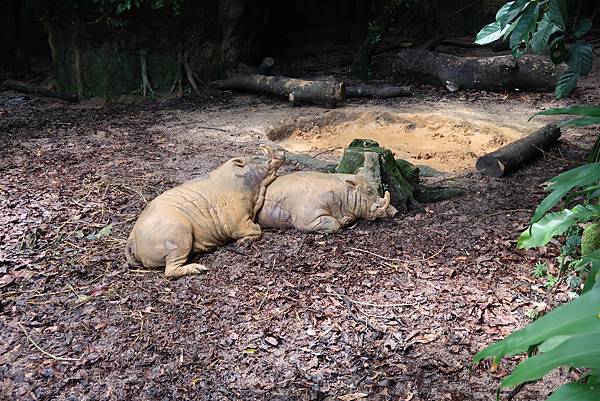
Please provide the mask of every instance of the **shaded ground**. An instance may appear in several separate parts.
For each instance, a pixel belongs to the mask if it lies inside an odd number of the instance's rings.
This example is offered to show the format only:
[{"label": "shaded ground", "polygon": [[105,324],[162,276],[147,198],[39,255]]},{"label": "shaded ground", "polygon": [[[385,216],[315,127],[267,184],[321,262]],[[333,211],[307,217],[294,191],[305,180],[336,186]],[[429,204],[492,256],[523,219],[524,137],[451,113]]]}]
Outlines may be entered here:
[{"label": "shaded ground", "polygon": [[[493,374],[484,363],[469,374],[470,359],[477,350],[530,321],[524,314],[542,301],[551,307],[567,299],[565,286],[546,291],[541,280],[531,278],[531,267],[539,255],[554,269],[555,246],[532,252],[515,251],[515,239],[544,193],[539,185],[546,179],[583,160],[581,146],[593,140],[586,131],[567,132],[561,146],[528,168],[506,179],[492,179],[470,172],[453,180],[469,191],[465,197],[427,206],[426,212],[373,223],[362,222],[336,235],[307,235],[292,231],[269,231],[243,255],[222,248],[199,259],[211,269],[207,274],[169,281],[159,272],[136,271],[126,268],[122,250],[128,232],[148,199],[186,179],[207,172],[234,155],[254,153],[267,127],[285,118],[324,112],[312,107],[295,108],[268,98],[214,94],[198,99],[87,109],[2,91],[0,103],[0,399],[21,400],[173,399],[240,400],[338,399],[467,400],[492,399],[500,377],[508,372],[506,363]],[[541,107],[558,104],[548,95],[466,93],[450,95],[433,88],[421,88],[413,99],[385,101],[385,105],[405,112],[456,104],[482,111],[511,113],[519,120]],[[516,399],[540,400],[567,374],[525,388]],[[598,102],[583,90],[579,100]],[[302,168],[290,162],[284,171]],[[363,106],[374,103],[356,102],[346,107]]]}]

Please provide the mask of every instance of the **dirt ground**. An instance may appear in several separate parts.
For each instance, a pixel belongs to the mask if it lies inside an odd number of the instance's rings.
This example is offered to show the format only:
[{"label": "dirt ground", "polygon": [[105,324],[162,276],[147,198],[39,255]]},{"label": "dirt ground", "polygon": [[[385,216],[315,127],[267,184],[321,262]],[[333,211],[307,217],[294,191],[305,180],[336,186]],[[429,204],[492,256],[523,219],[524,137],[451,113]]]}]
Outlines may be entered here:
[{"label": "dirt ground", "polygon": [[[210,268],[206,274],[167,281],[159,271],[133,270],[126,266],[122,248],[134,221],[149,199],[184,180],[206,173],[232,156],[255,153],[268,128],[288,118],[326,113],[318,107],[294,107],[270,97],[209,92],[200,97],[104,106],[89,101],[76,105],[0,91],[0,400],[188,400],[493,400],[499,380],[515,362],[507,361],[494,373],[485,362],[470,372],[470,359],[481,348],[527,323],[530,309],[552,307],[568,299],[565,284],[548,291],[530,272],[538,257],[556,270],[557,244],[535,251],[516,251],[515,240],[544,194],[541,184],[550,177],[581,162],[593,137],[590,130],[565,130],[560,146],[520,172],[502,179],[491,179],[469,170],[428,179],[427,184],[451,182],[468,190],[462,198],[426,205],[426,211],[371,223],[361,222],[335,235],[309,235],[289,230],[270,230],[242,254],[223,248],[198,258]],[[351,101],[340,110],[353,111],[376,106],[406,114],[459,107],[488,115],[508,116],[519,124],[540,108],[575,103],[599,103],[594,87],[583,87],[574,98],[557,103],[550,94],[464,92],[452,94],[430,87],[416,87],[414,97],[382,101]],[[537,384],[527,385],[515,399],[542,400],[568,373],[562,371]],[[287,163],[281,173],[304,169],[296,163]]]}]

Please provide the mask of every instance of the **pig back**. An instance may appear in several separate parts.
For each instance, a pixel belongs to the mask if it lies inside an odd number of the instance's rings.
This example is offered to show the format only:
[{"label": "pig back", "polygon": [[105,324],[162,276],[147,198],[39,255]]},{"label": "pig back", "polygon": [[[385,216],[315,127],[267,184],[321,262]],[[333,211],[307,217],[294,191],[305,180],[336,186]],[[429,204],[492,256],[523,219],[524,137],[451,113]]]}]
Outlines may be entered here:
[{"label": "pig back", "polygon": [[238,226],[240,222],[252,215],[254,207],[258,194],[244,187],[239,181],[232,177],[227,178],[211,174],[203,179],[190,181],[165,192],[154,199],[140,218],[149,221],[154,221],[158,219],[166,223],[179,222],[188,226],[192,229],[194,240],[194,248],[200,251],[212,249],[233,239],[233,233]]},{"label": "pig back", "polygon": [[264,204],[257,217],[258,224],[265,227],[297,227],[313,220],[318,216],[326,213],[336,217],[342,217],[346,208],[349,198],[348,189],[345,183],[345,179],[352,179],[355,175],[343,174],[332,174],[312,172],[298,172],[279,177],[267,187]]}]

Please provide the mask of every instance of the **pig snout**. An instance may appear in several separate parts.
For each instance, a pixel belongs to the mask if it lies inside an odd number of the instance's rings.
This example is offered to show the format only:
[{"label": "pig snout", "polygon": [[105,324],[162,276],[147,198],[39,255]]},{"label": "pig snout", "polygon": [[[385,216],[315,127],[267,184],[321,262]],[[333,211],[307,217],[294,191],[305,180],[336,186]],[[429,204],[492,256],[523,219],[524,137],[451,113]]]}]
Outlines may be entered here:
[{"label": "pig snout", "polygon": [[285,154],[283,150],[279,149],[275,151],[269,146],[264,144],[258,145],[268,158],[267,167],[265,174],[266,177],[274,174],[281,166],[285,160]]},{"label": "pig snout", "polygon": [[386,191],[383,198],[377,199],[371,206],[370,211],[374,218],[390,217],[394,217],[397,212],[398,212],[396,208],[390,204],[391,199],[390,192]]}]

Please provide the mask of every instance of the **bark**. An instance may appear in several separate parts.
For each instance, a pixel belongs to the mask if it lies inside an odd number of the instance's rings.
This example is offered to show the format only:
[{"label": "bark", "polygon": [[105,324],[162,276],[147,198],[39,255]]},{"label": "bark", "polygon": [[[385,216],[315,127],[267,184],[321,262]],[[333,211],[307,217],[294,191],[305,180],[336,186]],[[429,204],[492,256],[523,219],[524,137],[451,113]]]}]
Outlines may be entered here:
[{"label": "bark", "polygon": [[368,85],[351,86],[349,84],[346,88],[346,97],[351,98],[351,97],[358,98],[364,97],[371,98],[384,98],[403,97],[412,96],[412,93],[409,87],[386,85],[380,86]]},{"label": "bark", "polygon": [[287,97],[293,104],[302,103],[313,103],[333,107],[345,101],[345,86],[343,82],[327,81],[313,81],[276,76],[267,76],[266,75],[238,75],[222,80],[213,82],[215,86],[220,89],[243,90],[264,93],[268,93]]},{"label": "bark", "polygon": [[[343,173],[356,174],[362,170],[366,177],[371,178],[378,187],[379,194],[383,195],[385,189],[390,192],[392,205],[397,208],[400,213],[405,213],[410,210],[422,210],[422,205],[414,198],[418,183],[410,173],[405,177],[402,172],[407,170],[399,167],[408,162],[399,163],[395,159],[391,150],[380,147],[378,143],[374,141],[366,139],[354,139],[350,146],[344,150],[343,156],[334,172]],[[380,156],[373,161],[372,156],[373,153]]]},{"label": "bark", "polygon": [[401,0],[388,0],[382,12],[369,26],[368,33],[356,54],[352,66],[352,74],[358,77],[365,79],[370,78],[372,73],[371,68],[371,59],[377,50],[389,30],[395,21],[401,10],[408,10],[407,4]]},{"label": "bark", "polygon": [[538,157],[545,151],[556,144],[561,135],[561,129],[552,123],[538,130],[489,154],[483,156],[478,159],[476,163],[476,168],[484,175],[499,177],[519,169],[524,165]]},{"label": "bark", "polygon": [[10,80],[4,80],[0,85],[1,88],[7,90],[12,90],[24,93],[32,94],[38,96],[57,98],[65,101],[74,102],[78,100],[78,97],[74,95],[58,92],[45,88],[31,85],[16,81]]},{"label": "bark", "polygon": [[564,70],[564,65],[556,66],[542,57],[526,55],[519,59],[515,59],[512,55],[489,57],[460,57],[422,50],[406,49],[399,53],[393,67],[394,75],[398,78],[410,77],[420,82],[430,84],[441,84],[451,91],[462,89],[479,89],[494,90],[523,89],[547,91],[554,91],[557,80]]}]

